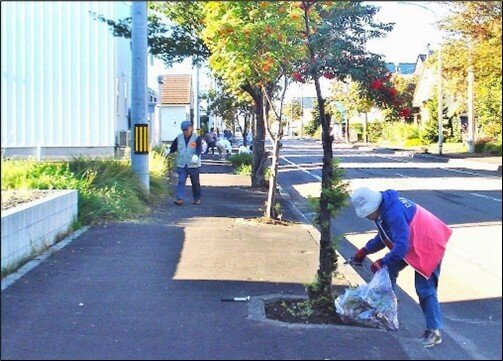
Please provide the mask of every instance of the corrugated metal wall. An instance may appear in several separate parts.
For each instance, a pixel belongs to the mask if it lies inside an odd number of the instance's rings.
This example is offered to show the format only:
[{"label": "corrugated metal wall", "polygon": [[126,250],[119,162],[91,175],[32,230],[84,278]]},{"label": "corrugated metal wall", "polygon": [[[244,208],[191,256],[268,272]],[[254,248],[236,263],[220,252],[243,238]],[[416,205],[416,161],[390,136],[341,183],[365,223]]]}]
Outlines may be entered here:
[{"label": "corrugated metal wall", "polygon": [[119,2],[1,2],[1,87],[1,147],[105,147],[114,145],[117,112],[115,104],[117,100],[116,91],[118,61],[130,62],[129,54],[117,55],[117,43],[127,40],[114,38],[106,25],[93,19],[88,11],[102,14],[108,18],[116,18],[117,11],[123,11],[127,4]]}]

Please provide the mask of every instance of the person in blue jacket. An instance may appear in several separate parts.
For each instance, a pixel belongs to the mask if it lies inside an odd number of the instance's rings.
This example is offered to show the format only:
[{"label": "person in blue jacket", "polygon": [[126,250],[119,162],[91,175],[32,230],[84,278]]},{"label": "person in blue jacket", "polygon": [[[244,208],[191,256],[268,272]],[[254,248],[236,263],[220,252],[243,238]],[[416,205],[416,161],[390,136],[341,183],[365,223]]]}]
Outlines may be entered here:
[{"label": "person in blue jacket", "polygon": [[190,121],[183,121],[181,124],[181,128],[182,132],[175,138],[170,147],[170,153],[178,152],[176,160],[176,169],[178,176],[178,181],[176,191],[176,199],[174,203],[180,206],[184,204],[185,186],[187,177],[190,177],[192,187],[193,199],[193,203],[198,206],[201,202],[201,189],[199,177],[201,164],[202,141],[200,136],[193,132],[193,127]]},{"label": "person in blue jacket", "polygon": [[393,288],[395,288],[398,275],[407,265],[411,265],[415,270],[415,287],[426,322],[426,329],[421,340],[422,344],[427,348],[443,342],[440,331],[443,327],[440,306],[437,293],[441,264],[447,241],[452,233],[451,229],[435,216],[414,202],[399,195],[396,190],[388,190],[380,192],[364,187],[355,190],[351,196],[351,201],[359,218],[366,218],[375,222],[378,232],[374,238],[368,241],[364,247],[358,250],[352,258],[353,264],[361,264],[367,255],[375,253],[387,247],[391,250],[382,258],[372,264],[371,269],[374,273],[382,267],[387,267]]}]

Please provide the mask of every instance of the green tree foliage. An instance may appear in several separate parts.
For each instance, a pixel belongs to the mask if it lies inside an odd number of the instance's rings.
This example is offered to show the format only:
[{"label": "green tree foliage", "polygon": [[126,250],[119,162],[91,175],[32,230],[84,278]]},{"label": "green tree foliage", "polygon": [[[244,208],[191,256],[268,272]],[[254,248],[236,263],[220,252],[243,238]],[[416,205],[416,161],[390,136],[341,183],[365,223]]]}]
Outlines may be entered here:
[{"label": "green tree foliage", "polygon": [[321,125],[321,120],[319,112],[319,107],[318,107],[316,102],[314,102],[313,107],[313,109],[311,113],[312,114],[312,118],[311,119],[305,127],[304,129],[305,133],[314,137]]},{"label": "green tree foliage", "polygon": [[501,134],[502,109],[502,45],[502,1],[464,2],[445,2],[452,14],[441,22],[441,28],[448,31],[449,38],[443,50],[443,67],[445,84],[445,90],[454,97],[459,105],[458,115],[466,110],[467,79],[467,69],[469,65],[473,65],[475,78],[474,93],[476,123],[479,133],[495,138]]},{"label": "green tree foliage", "polygon": [[364,87],[361,83],[353,81],[343,82],[339,81],[333,83],[331,89],[330,102],[329,109],[333,109],[336,108],[334,104],[339,103],[343,105],[348,117],[352,117],[362,113],[368,112],[372,108],[373,102],[366,97]]},{"label": "green tree foliage", "polygon": [[[331,282],[335,267],[337,257],[331,241],[331,209],[340,205],[340,201],[349,195],[338,188],[337,173],[333,163],[332,140],[330,133],[330,120],[325,111],[326,101],[321,93],[320,77],[334,78],[340,81],[344,81],[349,78],[364,84],[370,84],[373,79],[385,76],[387,70],[379,55],[368,53],[365,48],[366,41],[372,38],[379,38],[392,28],[390,24],[375,23],[374,16],[378,11],[376,7],[352,1],[325,2],[303,1],[299,5],[303,27],[300,34],[305,46],[303,53],[305,57],[299,62],[294,78],[301,83],[312,78],[316,90],[318,107],[322,128],[323,152],[323,159],[321,193],[319,203],[318,223],[320,227],[320,267],[317,274],[317,278],[319,282],[317,289],[321,290],[321,298],[331,300]],[[368,96],[373,98],[375,102],[387,103],[389,98],[380,91],[371,92],[369,87]],[[332,194],[334,187],[341,193],[336,196]],[[339,203],[333,204],[334,199]]]},{"label": "green tree foliage", "polygon": [[203,98],[207,98],[209,103],[208,108],[209,112],[214,115],[222,118],[228,128],[235,128],[238,115],[242,115],[246,118],[250,117],[252,109],[252,100],[248,94],[243,91],[233,92],[230,91],[223,82],[217,79],[217,89],[211,89]]},{"label": "green tree foliage", "polygon": [[377,122],[373,122],[369,123],[368,128],[368,141],[372,143],[378,143],[382,136],[385,123],[383,122],[375,121]]},{"label": "green tree foliage", "polygon": [[[413,109],[413,98],[414,94],[418,81],[418,76],[414,75],[405,77],[405,76],[398,74],[393,74],[391,78],[392,82],[400,97],[401,104],[403,109]],[[406,121],[412,121],[413,119],[411,112],[403,113],[398,115]],[[395,120],[400,120],[399,118]]]},{"label": "green tree foliage", "polygon": [[[163,60],[168,67],[187,58],[192,58],[194,63],[199,63],[207,59],[210,54],[207,47],[199,35],[202,30],[204,25],[202,21],[203,17],[204,4],[200,2],[174,2],[170,1],[162,2],[155,2],[149,2],[148,27],[148,40],[149,52]],[[102,14],[91,13],[96,19],[107,24],[115,37],[131,38],[131,18],[116,20],[106,19]]]},{"label": "green tree foliage", "polygon": [[283,113],[284,117],[292,120],[293,121],[300,119],[300,118],[302,114],[301,104],[296,100],[292,100],[291,102],[285,104],[284,108],[283,109]]},{"label": "green tree foliage", "polygon": [[[423,144],[427,145],[433,143],[438,142],[438,134],[439,130],[438,119],[438,99],[435,97],[427,101],[425,105],[429,115],[427,120],[420,131],[420,138]],[[457,142],[461,141],[461,130],[460,123],[457,116],[448,117],[448,109],[446,105],[443,109],[443,137],[444,141]]]},{"label": "green tree foliage", "polygon": [[263,186],[265,182],[263,171],[267,159],[264,149],[265,128],[264,117],[264,101],[275,93],[280,78],[289,72],[289,64],[299,56],[299,51],[295,47],[297,23],[290,21],[289,15],[294,8],[294,4],[287,2],[242,2],[238,1],[220,2],[215,1],[205,3],[205,27],[201,35],[211,52],[209,64],[213,72],[226,83],[230,89],[238,89],[246,91],[253,99],[255,104],[255,132],[253,148],[254,156],[252,179],[252,186]]}]

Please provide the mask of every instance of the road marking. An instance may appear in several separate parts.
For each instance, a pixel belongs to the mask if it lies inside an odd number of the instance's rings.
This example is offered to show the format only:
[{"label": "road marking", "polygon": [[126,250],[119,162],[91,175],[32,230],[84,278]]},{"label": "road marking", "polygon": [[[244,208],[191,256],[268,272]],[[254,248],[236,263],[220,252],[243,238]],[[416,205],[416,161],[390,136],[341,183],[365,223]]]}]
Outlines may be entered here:
[{"label": "road marking", "polygon": [[491,315],[492,316],[488,316],[488,320],[476,320],[470,319],[458,318],[450,316],[444,316],[444,318],[454,322],[458,322],[472,324],[493,325],[501,325],[501,322],[497,320],[493,322],[493,316]]},{"label": "road marking", "polygon": [[492,197],[481,194],[475,193],[470,193],[471,195],[476,196],[482,198],[489,199],[497,202],[501,202],[503,200],[496,198]]},{"label": "road marking", "polygon": [[[501,177],[491,175],[487,175],[480,173],[469,171],[449,168],[445,166],[435,166],[434,169],[444,170],[450,172],[472,175],[482,177],[496,179],[500,179]],[[378,154],[374,154],[376,155],[368,155],[391,160],[398,162],[407,163],[415,163],[419,165],[422,163],[415,162],[410,160],[406,160],[398,159],[398,157],[395,157],[385,156]]]},{"label": "road marking", "polygon": [[438,169],[444,169],[447,171],[458,173],[467,174],[472,175],[485,177],[490,178],[499,178],[494,176],[488,175],[486,175],[479,173],[468,171],[456,169],[446,168],[439,167]]},{"label": "road marking", "polygon": [[281,159],[290,164],[293,165],[303,172],[311,176],[317,180],[320,181],[322,181],[322,179],[321,177],[306,170],[297,164],[293,162],[292,162],[286,158],[282,156]]}]

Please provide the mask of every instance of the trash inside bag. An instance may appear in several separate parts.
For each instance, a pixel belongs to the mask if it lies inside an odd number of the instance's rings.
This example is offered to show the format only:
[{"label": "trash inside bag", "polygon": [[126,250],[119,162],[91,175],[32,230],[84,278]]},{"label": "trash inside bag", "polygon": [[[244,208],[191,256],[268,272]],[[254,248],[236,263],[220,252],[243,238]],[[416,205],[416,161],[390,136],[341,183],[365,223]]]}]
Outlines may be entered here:
[{"label": "trash inside bag", "polygon": [[397,299],[392,287],[387,268],[385,267],[377,271],[370,283],[361,285],[356,288],[350,289],[346,289],[345,293],[337,298],[335,304],[336,311],[344,324],[393,330],[398,330]]}]

